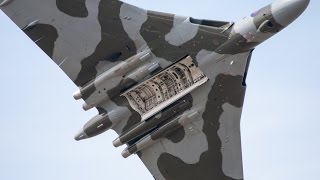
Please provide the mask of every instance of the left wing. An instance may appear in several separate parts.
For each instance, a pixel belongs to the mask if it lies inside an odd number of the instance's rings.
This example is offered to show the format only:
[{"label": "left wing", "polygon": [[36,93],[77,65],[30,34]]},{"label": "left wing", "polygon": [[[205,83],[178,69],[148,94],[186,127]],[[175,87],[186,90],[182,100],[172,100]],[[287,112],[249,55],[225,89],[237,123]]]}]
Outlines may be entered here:
[{"label": "left wing", "polygon": [[135,144],[128,148],[129,152],[123,153],[137,153],[147,167],[156,179],[192,180],[196,179],[207,180],[218,179],[216,180],[229,179],[243,179],[240,127],[240,121],[244,97],[246,88],[245,79],[251,56],[251,52],[249,52],[233,55],[220,55],[214,52],[202,52],[198,57],[199,66],[210,80],[206,83],[182,99],[191,102],[190,110],[185,112],[176,123],[171,126],[171,129],[175,129],[173,132],[169,131],[156,133]]}]

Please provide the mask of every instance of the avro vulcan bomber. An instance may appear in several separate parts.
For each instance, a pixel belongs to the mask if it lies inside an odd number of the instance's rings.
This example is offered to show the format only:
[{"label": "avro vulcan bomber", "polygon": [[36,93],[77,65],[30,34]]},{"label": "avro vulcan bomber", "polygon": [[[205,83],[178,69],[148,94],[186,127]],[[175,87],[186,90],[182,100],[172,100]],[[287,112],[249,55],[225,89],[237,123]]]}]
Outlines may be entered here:
[{"label": "avro vulcan bomber", "polygon": [[252,53],[257,46],[292,23],[308,6],[310,0],[277,0],[237,22],[197,19],[190,17],[146,10],[117,0],[0,0],[0,9],[53,60],[79,88],[73,95],[76,100],[84,99],[83,110],[96,108],[98,113],[86,123],[75,137],[76,141],[94,137],[112,128],[119,136],[112,142],[115,147],[126,146],[122,153],[123,158],[137,154],[156,179],[192,180],[197,179],[204,180],[243,179],[243,174],[240,135],[240,120],[246,88],[246,78]]}]

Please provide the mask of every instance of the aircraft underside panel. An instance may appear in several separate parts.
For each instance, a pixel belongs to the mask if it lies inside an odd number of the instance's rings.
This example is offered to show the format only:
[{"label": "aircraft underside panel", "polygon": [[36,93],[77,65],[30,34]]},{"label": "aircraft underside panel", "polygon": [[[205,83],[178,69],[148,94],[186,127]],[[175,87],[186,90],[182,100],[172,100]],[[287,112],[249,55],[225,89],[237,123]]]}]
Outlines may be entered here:
[{"label": "aircraft underside panel", "polygon": [[137,111],[141,116],[142,120],[146,120],[166,107],[190,92],[203,84],[209,80],[202,71],[195,64],[190,56],[188,56],[161,72],[157,75],[149,79],[135,87],[129,90],[121,95],[126,97],[133,109]]}]

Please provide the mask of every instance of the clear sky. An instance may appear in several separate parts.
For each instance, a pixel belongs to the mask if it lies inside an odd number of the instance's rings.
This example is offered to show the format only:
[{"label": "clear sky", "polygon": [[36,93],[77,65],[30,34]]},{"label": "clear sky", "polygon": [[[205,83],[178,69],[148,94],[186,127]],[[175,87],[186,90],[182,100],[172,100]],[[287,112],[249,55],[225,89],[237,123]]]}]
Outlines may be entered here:
[{"label": "clear sky", "polygon": [[[90,140],[77,142],[73,138],[74,134],[80,130],[85,122],[97,113],[94,109],[86,113],[81,109],[82,102],[73,100],[72,93],[78,89],[59,68],[0,11],[0,78],[1,82],[0,123],[0,180],[77,180],[122,179],[147,180],[153,178],[136,155],[126,159],[122,158],[121,153],[123,147],[117,148],[112,147],[112,140],[116,138],[116,133],[110,131]],[[247,81],[248,85],[241,124],[244,173],[245,180],[302,180],[320,180],[320,102],[320,60],[318,52],[320,53],[320,27],[319,23],[320,11],[320,0],[311,0],[309,7],[301,17],[286,29],[255,49],[252,60]],[[240,1],[230,0],[219,1],[211,0],[187,1],[183,0],[127,0],[126,2],[148,9],[174,13],[198,18],[236,21],[273,1],[271,0]]]}]

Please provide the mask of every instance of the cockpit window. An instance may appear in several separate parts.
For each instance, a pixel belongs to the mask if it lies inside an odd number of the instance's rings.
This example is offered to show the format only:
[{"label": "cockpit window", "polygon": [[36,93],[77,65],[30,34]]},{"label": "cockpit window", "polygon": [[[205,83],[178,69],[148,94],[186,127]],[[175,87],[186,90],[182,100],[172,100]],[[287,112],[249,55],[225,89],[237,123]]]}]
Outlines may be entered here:
[{"label": "cockpit window", "polygon": [[270,21],[268,21],[267,26],[270,28],[274,27],[274,24]]}]

